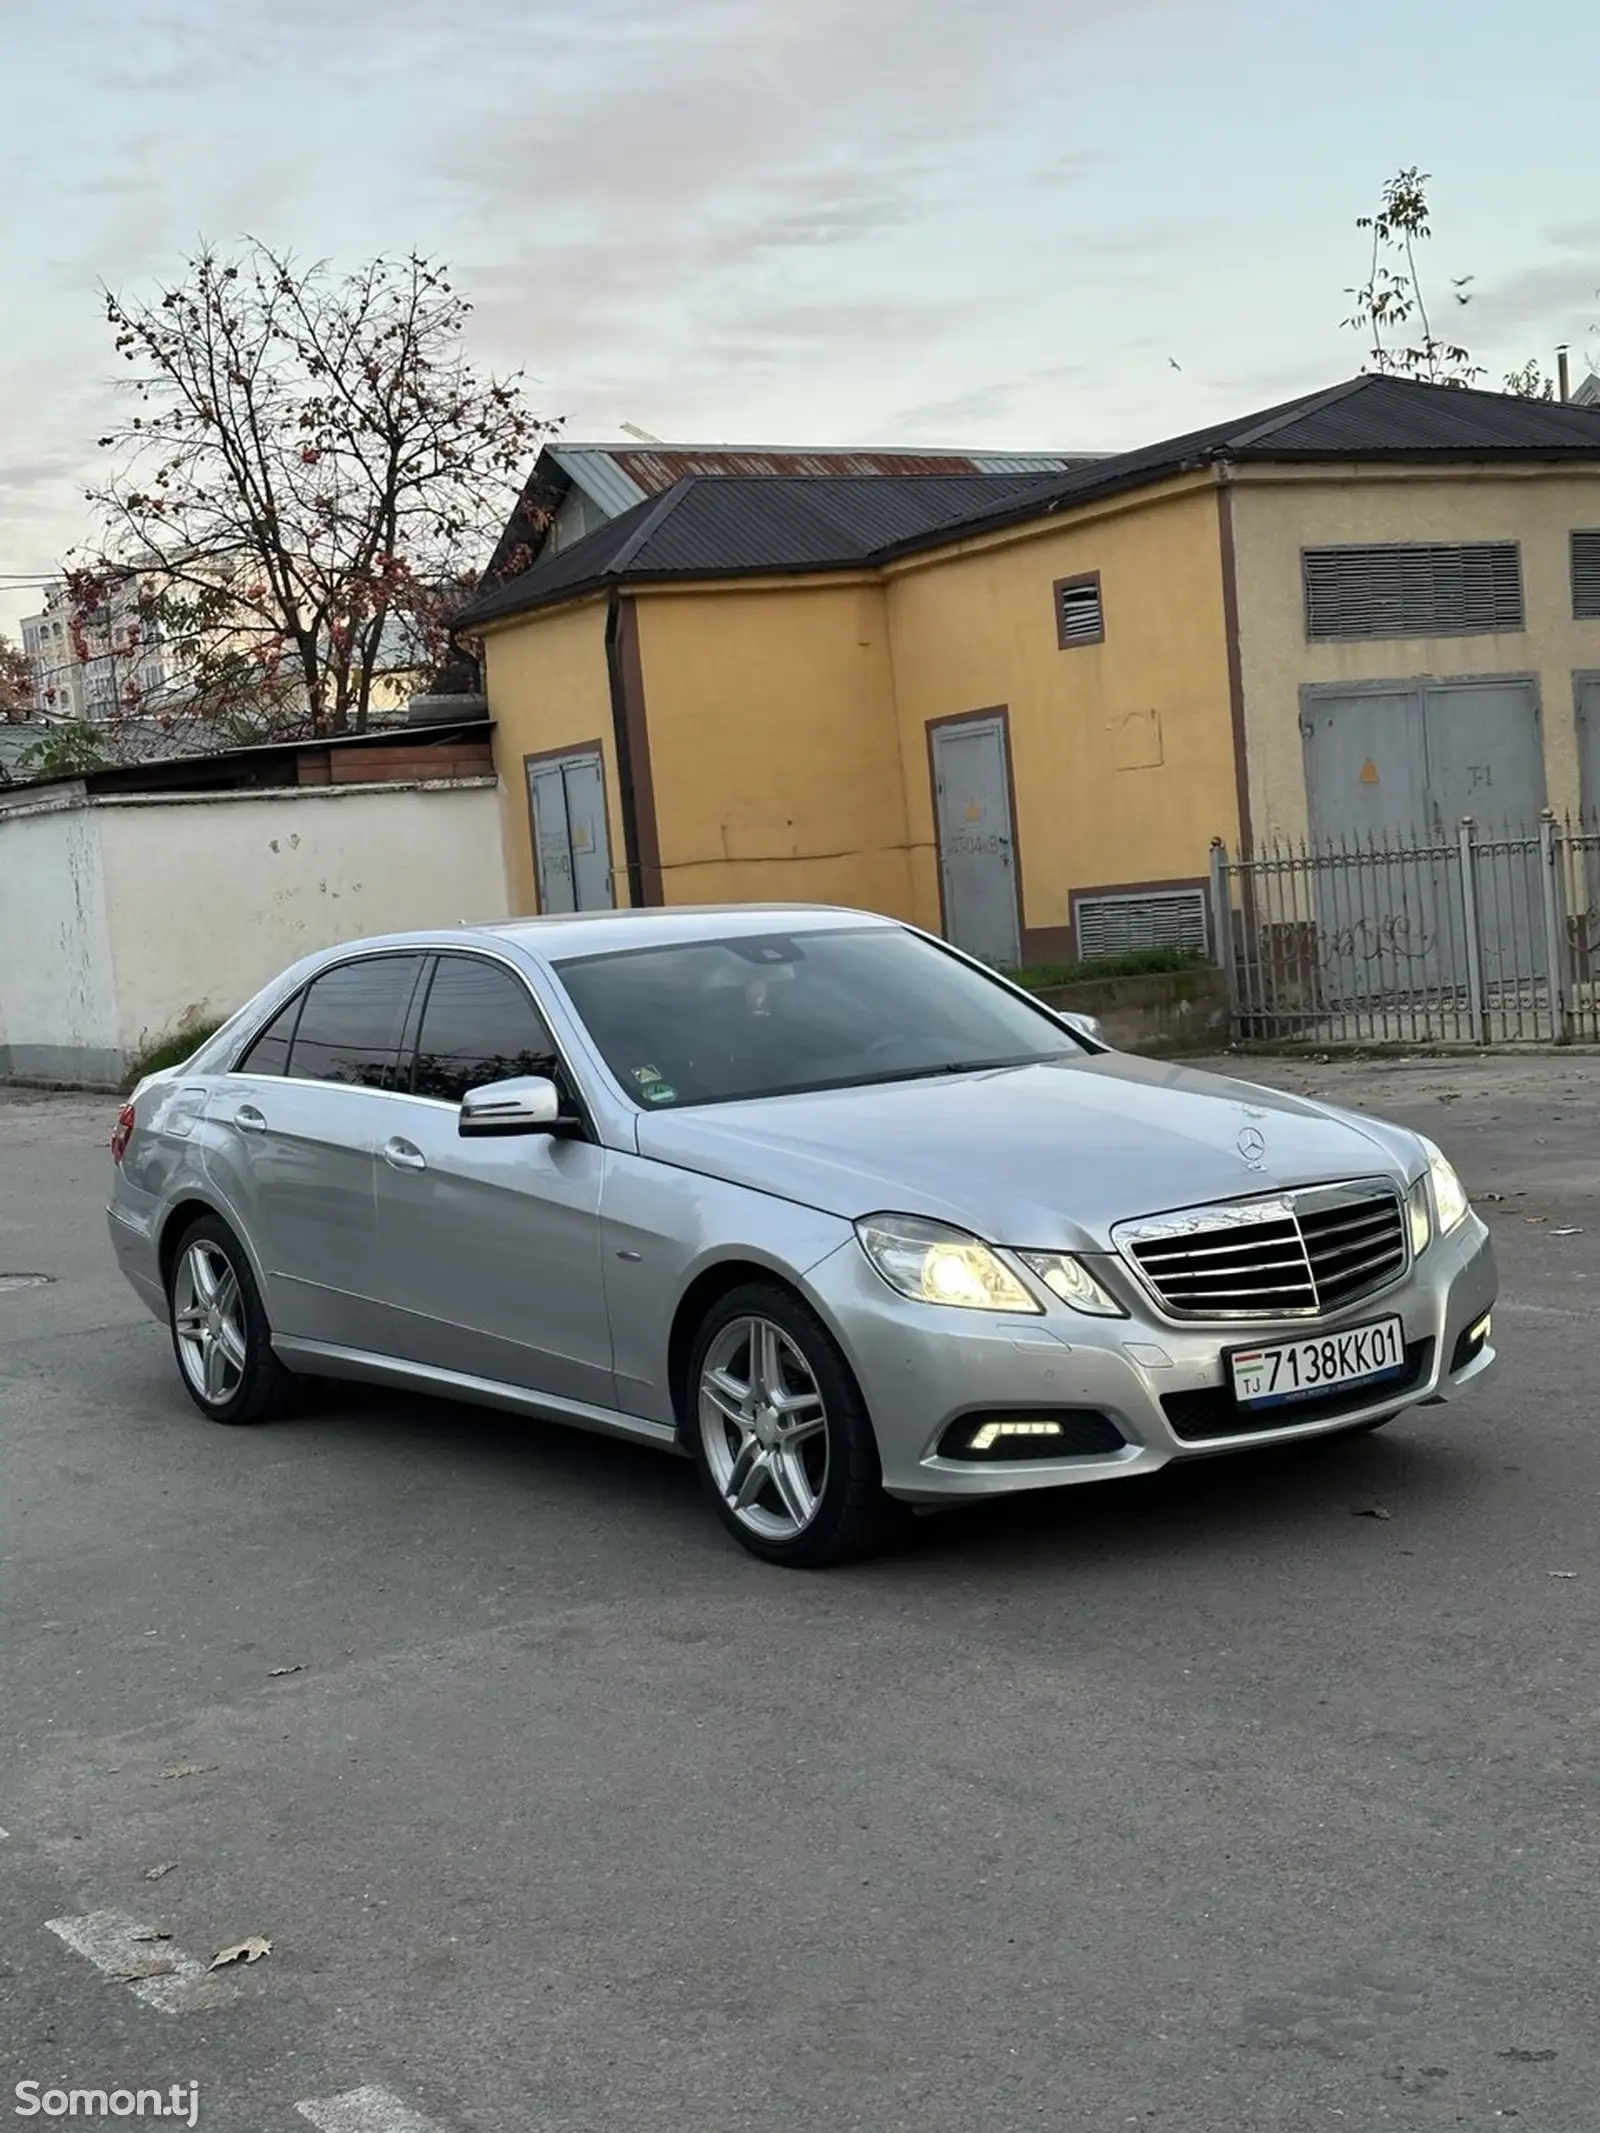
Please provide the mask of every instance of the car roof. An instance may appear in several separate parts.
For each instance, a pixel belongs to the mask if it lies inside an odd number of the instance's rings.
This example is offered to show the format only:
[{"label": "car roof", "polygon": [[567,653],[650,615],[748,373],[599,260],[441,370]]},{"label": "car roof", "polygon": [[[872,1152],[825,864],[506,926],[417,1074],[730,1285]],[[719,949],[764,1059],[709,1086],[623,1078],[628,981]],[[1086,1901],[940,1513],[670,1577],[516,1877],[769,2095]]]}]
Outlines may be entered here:
[{"label": "car roof", "polygon": [[880,914],[836,906],[787,904],[681,906],[600,911],[521,919],[470,931],[510,944],[546,962],[579,955],[607,954],[654,946],[687,945],[702,941],[796,931],[814,932],[866,926],[891,929],[899,923]]}]

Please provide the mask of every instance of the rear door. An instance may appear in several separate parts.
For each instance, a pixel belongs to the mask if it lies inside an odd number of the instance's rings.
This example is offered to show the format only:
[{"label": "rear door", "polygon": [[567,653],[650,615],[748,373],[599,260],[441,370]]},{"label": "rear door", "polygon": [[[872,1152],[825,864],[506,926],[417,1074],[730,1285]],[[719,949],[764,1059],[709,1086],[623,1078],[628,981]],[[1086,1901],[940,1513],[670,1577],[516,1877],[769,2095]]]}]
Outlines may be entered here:
[{"label": "rear door", "polygon": [[363,956],[327,969],[282,1010],[220,1086],[208,1109],[205,1137],[207,1167],[237,1214],[265,1277],[267,1312],[276,1332],[356,1348],[370,1347],[374,1331],[375,1149],[388,1130],[406,1016],[426,958],[412,953]]},{"label": "rear door", "polygon": [[606,1152],[591,1139],[540,1134],[483,1139],[460,1136],[458,1105],[468,1089],[527,1074],[563,1075],[555,1043],[524,978],[507,964],[479,954],[439,955],[424,998],[408,1093],[395,1102],[392,1127],[377,1151],[377,1211],[385,1351],[406,1360],[609,1409],[615,1405],[610,1332],[601,1277],[599,1212]]}]

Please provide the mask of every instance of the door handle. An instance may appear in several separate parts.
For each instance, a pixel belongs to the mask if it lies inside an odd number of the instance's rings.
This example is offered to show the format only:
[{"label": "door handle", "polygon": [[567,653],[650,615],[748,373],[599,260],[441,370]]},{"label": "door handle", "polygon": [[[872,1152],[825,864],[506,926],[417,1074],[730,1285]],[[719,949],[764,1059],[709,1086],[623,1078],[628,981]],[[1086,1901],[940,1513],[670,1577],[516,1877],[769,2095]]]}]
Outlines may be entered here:
[{"label": "door handle", "polygon": [[384,1161],[395,1170],[420,1171],[427,1169],[426,1159],[420,1150],[404,1139],[395,1136],[387,1142],[382,1151]]},{"label": "door handle", "polygon": [[267,1118],[254,1104],[241,1104],[235,1115],[235,1123],[243,1131],[257,1133],[265,1131],[267,1127]]}]

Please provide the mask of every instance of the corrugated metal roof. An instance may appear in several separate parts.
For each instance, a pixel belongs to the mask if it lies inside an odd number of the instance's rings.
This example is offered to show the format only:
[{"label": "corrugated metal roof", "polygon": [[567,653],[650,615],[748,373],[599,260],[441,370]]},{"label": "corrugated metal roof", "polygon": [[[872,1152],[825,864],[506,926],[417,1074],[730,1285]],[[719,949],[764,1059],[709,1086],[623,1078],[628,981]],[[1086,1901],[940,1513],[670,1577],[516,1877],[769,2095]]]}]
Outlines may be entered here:
[{"label": "corrugated metal roof", "polygon": [[1051,474],[908,473],[902,456],[892,472],[685,476],[668,493],[669,509],[650,499],[611,524],[475,601],[460,618],[464,626],[539,605],[583,587],[633,578],[835,568],[881,562],[965,533],[976,533],[1194,469],[1231,461],[1399,462],[1600,459],[1600,408],[1430,385],[1384,375],[1365,375],[1251,414]]},{"label": "corrugated metal roof", "polygon": [[542,458],[547,457],[610,517],[617,517],[654,491],[637,483],[618,461],[611,448],[585,445],[563,446],[548,447]]},{"label": "corrugated metal roof", "polygon": [[646,499],[604,527],[473,602],[460,619],[465,627],[609,582],[662,577],[816,570],[864,563],[884,548],[994,509],[1054,493],[1058,475],[902,474],[685,476],[663,495]]}]

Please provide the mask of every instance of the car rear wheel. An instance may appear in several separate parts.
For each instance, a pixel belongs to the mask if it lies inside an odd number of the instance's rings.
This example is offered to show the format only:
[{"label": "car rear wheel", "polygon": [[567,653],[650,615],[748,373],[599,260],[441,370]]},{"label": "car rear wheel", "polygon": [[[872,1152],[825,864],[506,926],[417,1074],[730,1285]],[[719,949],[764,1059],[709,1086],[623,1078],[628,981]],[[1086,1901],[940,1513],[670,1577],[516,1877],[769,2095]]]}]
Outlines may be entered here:
[{"label": "car rear wheel", "polygon": [[687,1433],[698,1466],[724,1523],[745,1548],[768,1562],[796,1567],[822,1567],[866,1552],[885,1541],[902,1516],[883,1490],[877,1448],[867,1411],[848,1364],[820,1320],[799,1298],[775,1283],[752,1283],[727,1294],[712,1307],[699,1331],[689,1363]]},{"label": "car rear wheel", "polygon": [[184,1385],[199,1409],[211,1419],[225,1424],[248,1424],[274,1419],[292,1406],[295,1381],[272,1350],[270,1329],[246,1255],[231,1231],[217,1216],[204,1216],[191,1225],[179,1242],[168,1283],[169,1319],[175,1356]]}]

